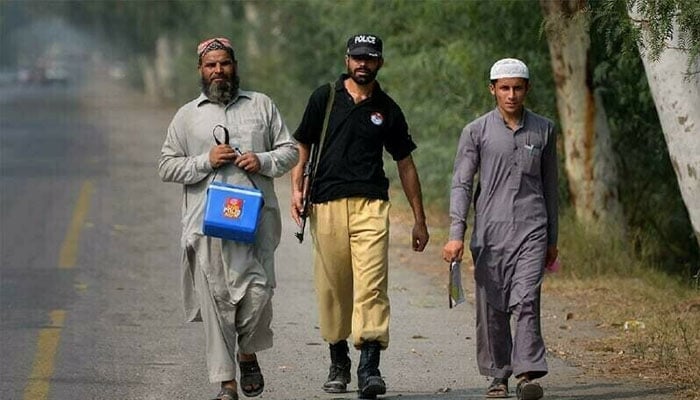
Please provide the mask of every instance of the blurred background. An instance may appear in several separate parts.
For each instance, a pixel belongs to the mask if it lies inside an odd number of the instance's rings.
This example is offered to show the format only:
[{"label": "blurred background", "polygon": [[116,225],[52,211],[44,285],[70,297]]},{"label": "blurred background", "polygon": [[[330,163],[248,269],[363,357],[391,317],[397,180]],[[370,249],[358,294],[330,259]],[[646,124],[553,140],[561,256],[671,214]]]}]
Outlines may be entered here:
[{"label": "blurred background", "polygon": [[[563,270],[544,278],[545,310],[565,309],[560,319],[545,322],[550,353],[575,361],[577,351],[592,356],[577,363],[606,377],[620,375],[689,389],[688,398],[700,398],[700,181],[700,3],[696,0],[263,0],[74,1],[0,0],[0,343],[0,398],[45,399],[51,386],[52,398],[101,398],[106,384],[119,398],[160,398],[151,386],[174,393],[202,393],[205,384],[196,367],[197,335],[181,325],[174,269],[177,251],[179,187],[160,185],[156,170],[157,154],[175,109],[199,94],[196,47],[205,37],[226,36],[234,43],[243,88],[267,93],[278,104],[290,130],[295,130],[311,91],[343,73],[346,38],[357,33],[375,33],[383,39],[385,63],[377,79],[403,109],[418,149],[414,154],[423,188],[431,240],[423,256],[400,254],[391,267],[417,267],[438,275],[442,271],[439,253],[447,237],[450,181],[457,141],[465,124],[496,106],[488,90],[488,70],[498,58],[517,57],[529,65],[532,85],[525,106],[557,122],[560,165],[560,259]],[[393,230],[400,235],[411,218],[391,160],[384,160],[392,182]],[[604,336],[589,341],[578,338],[578,321],[591,321]],[[62,329],[58,375],[52,378],[52,358]],[[280,253],[286,259],[301,252],[295,249]]]}]

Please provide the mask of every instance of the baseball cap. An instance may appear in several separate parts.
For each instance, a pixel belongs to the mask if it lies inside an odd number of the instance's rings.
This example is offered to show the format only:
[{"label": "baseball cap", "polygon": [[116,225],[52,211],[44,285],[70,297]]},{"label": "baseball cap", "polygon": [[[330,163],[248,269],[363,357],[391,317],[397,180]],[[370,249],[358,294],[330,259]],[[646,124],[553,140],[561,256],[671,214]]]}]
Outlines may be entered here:
[{"label": "baseball cap", "polygon": [[349,38],[347,42],[347,49],[346,54],[350,56],[359,56],[363,55],[373,57],[382,57],[382,51],[383,47],[382,40],[377,36],[373,34],[357,34]]},{"label": "baseball cap", "polygon": [[490,71],[490,80],[494,80],[504,78],[520,78],[529,79],[529,70],[525,63],[517,59],[511,58],[504,58],[494,63]]}]

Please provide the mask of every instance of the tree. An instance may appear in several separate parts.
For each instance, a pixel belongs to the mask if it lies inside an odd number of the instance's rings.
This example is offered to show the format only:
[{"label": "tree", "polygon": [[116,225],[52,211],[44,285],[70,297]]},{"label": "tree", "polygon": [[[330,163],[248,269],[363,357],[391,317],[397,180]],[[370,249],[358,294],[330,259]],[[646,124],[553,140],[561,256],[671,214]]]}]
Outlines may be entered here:
[{"label": "tree", "polygon": [[690,218],[698,245],[700,246],[700,113],[700,65],[699,58],[700,50],[700,6],[696,1],[651,0],[640,1],[630,0],[628,4],[629,15],[634,25],[638,30],[637,41],[649,84],[680,190]]},{"label": "tree", "polygon": [[613,226],[623,227],[622,211],[618,194],[618,177],[616,163],[612,147],[607,119],[601,98],[593,86],[592,71],[590,56],[589,16],[586,0],[566,0],[560,1],[540,0],[540,4],[546,20],[545,26],[556,88],[558,110],[564,139],[565,167],[569,185],[570,200],[575,210],[577,219],[588,225],[604,222]]}]

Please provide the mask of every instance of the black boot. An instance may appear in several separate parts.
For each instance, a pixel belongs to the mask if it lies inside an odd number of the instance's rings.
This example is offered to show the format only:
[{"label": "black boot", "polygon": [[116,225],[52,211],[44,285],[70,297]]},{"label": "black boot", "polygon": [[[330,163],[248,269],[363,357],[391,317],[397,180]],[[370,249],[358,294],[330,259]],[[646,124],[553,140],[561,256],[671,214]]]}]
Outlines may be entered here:
[{"label": "black boot", "polygon": [[377,395],[386,394],[386,385],[378,368],[379,367],[381,346],[379,342],[374,341],[363,343],[361,349],[361,355],[357,371],[358,379],[358,390],[360,399],[375,399]]},{"label": "black boot", "polygon": [[323,385],[323,390],[328,393],[342,393],[346,392],[347,384],[351,382],[351,376],[350,371],[351,365],[351,361],[348,355],[349,351],[347,341],[343,340],[337,343],[329,345],[331,358],[331,365],[329,369],[329,374],[328,379]]}]

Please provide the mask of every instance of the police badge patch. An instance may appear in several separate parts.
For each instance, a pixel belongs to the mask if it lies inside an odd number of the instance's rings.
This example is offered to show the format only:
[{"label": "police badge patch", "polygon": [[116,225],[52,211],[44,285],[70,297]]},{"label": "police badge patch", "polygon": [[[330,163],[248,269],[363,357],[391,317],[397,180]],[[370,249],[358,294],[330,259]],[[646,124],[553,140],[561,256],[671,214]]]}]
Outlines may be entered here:
[{"label": "police badge patch", "polygon": [[375,125],[378,126],[382,125],[384,118],[381,113],[377,112],[373,112],[370,117],[371,122]]}]

